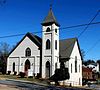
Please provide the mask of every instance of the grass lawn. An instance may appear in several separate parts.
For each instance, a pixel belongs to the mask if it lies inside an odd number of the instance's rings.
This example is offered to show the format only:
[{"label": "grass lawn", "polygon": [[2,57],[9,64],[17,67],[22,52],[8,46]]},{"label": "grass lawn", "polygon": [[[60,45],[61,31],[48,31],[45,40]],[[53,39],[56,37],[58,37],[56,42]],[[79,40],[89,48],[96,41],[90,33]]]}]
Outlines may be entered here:
[{"label": "grass lawn", "polygon": [[0,75],[0,80],[4,80],[11,79],[19,80],[30,81],[34,83],[35,81],[35,83],[39,83],[48,84],[47,81],[47,80],[38,79],[30,78],[26,77],[22,78],[20,76],[16,75]]}]

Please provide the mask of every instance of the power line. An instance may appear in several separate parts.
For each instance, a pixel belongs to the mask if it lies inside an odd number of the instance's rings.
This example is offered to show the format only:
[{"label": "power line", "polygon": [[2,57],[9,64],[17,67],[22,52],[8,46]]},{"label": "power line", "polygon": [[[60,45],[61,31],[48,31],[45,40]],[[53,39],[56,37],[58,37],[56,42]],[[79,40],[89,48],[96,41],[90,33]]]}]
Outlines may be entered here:
[{"label": "power line", "polygon": [[[87,24],[80,24],[78,25],[70,26],[57,29],[58,30],[60,31],[61,30],[67,29],[80,27],[88,25]],[[1,36],[0,38],[4,38],[15,37],[25,35],[27,33],[22,33],[24,34],[17,34],[13,35]],[[35,34],[45,32],[47,31],[38,31],[36,32],[31,32]],[[100,24],[100,22],[96,22],[89,24],[89,25],[93,25]],[[52,31],[54,30],[49,30]]]},{"label": "power line", "polygon": [[[100,22],[96,22],[92,23],[95,18],[96,18],[100,11],[100,9],[97,13],[88,24],[82,24],[71,26],[60,28],[58,29],[61,30],[73,28],[82,27],[82,26],[86,26],[84,30],[78,35],[78,38],[83,34],[90,25],[100,24]],[[1,38],[6,38],[19,36],[26,35],[24,34],[15,34],[17,35],[12,35],[4,36],[0,37]],[[47,32],[45,31],[40,31],[36,32],[31,32],[35,34],[38,33]],[[97,41],[89,50],[88,52],[98,43]],[[70,46],[66,48],[67,49],[72,45],[68,45]],[[52,29],[51,31],[53,31]],[[63,50],[65,51],[65,49]],[[100,41],[100,40],[99,39],[99,41]]]},{"label": "power line", "polygon": [[[89,53],[100,41],[100,39],[94,43],[90,49],[88,49],[87,53]],[[99,9],[97,13],[91,21],[92,22],[97,16],[99,14],[100,10]]]},{"label": "power line", "polygon": [[[78,38],[86,31],[89,26],[90,25],[91,25],[93,21],[97,16],[99,14],[100,10],[98,10],[96,14],[92,19],[86,26],[84,30],[79,34],[77,38]],[[71,48],[71,46],[73,43],[74,42],[70,43],[70,45],[65,49],[61,51],[63,51],[67,50],[70,46]],[[80,24],[79,26],[81,26]]]},{"label": "power line", "polygon": [[[60,28],[58,29],[66,29],[75,28],[79,27],[86,26],[89,24],[78,24],[80,25],[75,25],[66,27]],[[95,23],[90,23],[89,26],[91,25],[100,24],[100,22],[93,22]]]},{"label": "power line", "polygon": [[94,20],[97,16],[99,14],[100,10],[99,9],[95,15],[87,25],[84,29],[78,36],[78,38],[87,30],[89,26]]},{"label": "power line", "polygon": [[88,49],[87,53],[88,53],[94,48],[95,48],[98,43],[100,43],[100,39],[94,43],[90,49]]}]

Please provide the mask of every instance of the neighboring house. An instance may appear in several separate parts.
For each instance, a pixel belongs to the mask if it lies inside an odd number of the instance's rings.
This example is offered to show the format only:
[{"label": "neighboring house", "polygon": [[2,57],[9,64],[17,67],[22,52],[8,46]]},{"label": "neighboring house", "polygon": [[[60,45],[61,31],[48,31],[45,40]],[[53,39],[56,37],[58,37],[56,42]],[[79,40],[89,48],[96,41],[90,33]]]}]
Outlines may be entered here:
[{"label": "neighboring house", "polygon": [[84,64],[82,70],[83,68],[82,72],[83,70],[83,79],[85,79],[89,80],[90,79],[91,80],[92,79],[96,80],[94,79],[98,79],[100,74],[98,73],[100,72],[99,69],[99,64],[97,63],[90,63],[92,64],[88,64],[86,67]]},{"label": "neighboring house", "polygon": [[31,70],[33,73],[33,75],[37,76],[37,74],[41,74],[41,77],[44,78],[48,78],[52,76],[55,72],[56,69],[60,67],[60,62],[62,62],[64,63],[66,68],[68,68],[70,76],[70,79],[65,81],[66,84],[69,83],[74,86],[79,85],[81,86],[82,84],[82,59],[81,55],[78,41],[76,38],[61,40],[59,40],[59,28],[60,26],[53,14],[53,13],[51,8],[47,16],[42,23],[42,39],[39,37],[30,33],[27,33],[14,49],[12,51],[9,55],[7,62],[7,72],[10,71],[12,75],[16,70],[17,74],[20,72],[25,72],[27,76],[28,72],[28,70]]},{"label": "neighboring house", "polygon": [[93,79],[92,74],[92,68],[87,67],[83,66],[82,69],[82,75],[83,79],[90,80],[88,79]]},{"label": "neighboring house", "polygon": [[92,71],[99,72],[99,64],[97,63],[91,63],[93,64],[88,64],[87,67],[92,68]]}]

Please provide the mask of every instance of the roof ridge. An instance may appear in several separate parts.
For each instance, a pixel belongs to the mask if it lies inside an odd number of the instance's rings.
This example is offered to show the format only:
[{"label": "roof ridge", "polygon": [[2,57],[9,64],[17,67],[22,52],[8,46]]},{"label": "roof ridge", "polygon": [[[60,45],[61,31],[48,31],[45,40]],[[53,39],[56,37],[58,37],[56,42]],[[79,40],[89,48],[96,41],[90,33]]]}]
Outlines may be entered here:
[{"label": "roof ridge", "polygon": [[35,40],[41,45],[40,41],[35,37],[39,37],[40,39],[40,37],[36,35],[29,32],[28,33],[33,37],[34,37]]},{"label": "roof ridge", "polygon": [[58,41],[65,40],[76,39],[77,41],[78,38],[77,37],[73,37],[73,38],[61,39]]}]

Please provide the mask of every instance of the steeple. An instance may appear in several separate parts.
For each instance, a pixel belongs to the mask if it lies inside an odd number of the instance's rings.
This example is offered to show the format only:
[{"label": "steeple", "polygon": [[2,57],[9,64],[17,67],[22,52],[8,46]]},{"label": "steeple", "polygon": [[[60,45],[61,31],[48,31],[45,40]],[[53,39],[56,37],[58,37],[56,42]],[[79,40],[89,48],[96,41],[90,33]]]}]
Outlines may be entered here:
[{"label": "steeple", "polygon": [[59,66],[59,26],[60,26],[55,17],[52,11],[52,6],[51,4],[50,9],[48,15],[46,16],[42,23],[42,32],[43,30],[42,35],[42,78],[47,78],[52,76],[52,74],[53,76],[55,71]]},{"label": "steeple", "polygon": [[58,26],[60,26],[60,25],[57,21],[53,13],[52,8],[51,6],[48,14],[45,18],[41,24],[44,25],[46,25],[54,23]]}]

